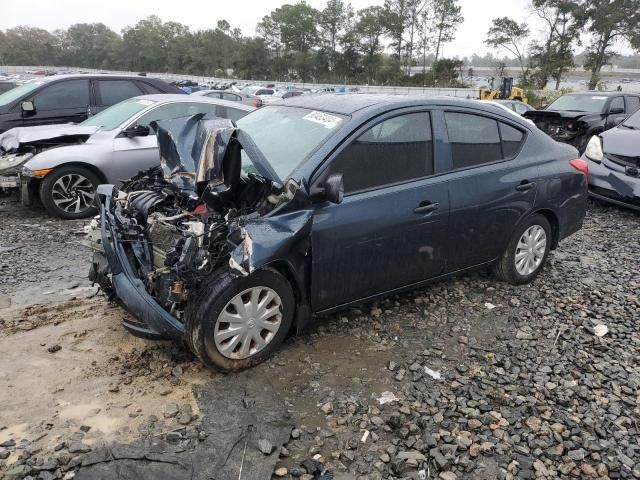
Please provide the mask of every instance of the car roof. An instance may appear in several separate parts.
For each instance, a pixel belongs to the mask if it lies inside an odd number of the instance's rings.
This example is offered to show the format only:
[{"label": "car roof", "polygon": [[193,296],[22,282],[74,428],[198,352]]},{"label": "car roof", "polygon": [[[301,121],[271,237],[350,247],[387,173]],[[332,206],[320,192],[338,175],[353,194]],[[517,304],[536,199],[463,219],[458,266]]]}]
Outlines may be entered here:
[{"label": "car roof", "polygon": [[[615,91],[594,91],[590,91],[573,92],[567,93],[565,95],[579,96],[580,95],[589,95],[608,96],[612,96],[621,95],[625,92]],[[633,94],[634,93],[628,92],[625,93],[629,94]]]},{"label": "car roof", "polygon": [[490,102],[483,102],[473,99],[466,99],[443,96],[433,96],[398,94],[373,94],[351,93],[327,93],[329,94],[305,95],[297,96],[283,100],[279,105],[293,106],[331,112],[346,115],[351,115],[359,111],[372,108],[385,109],[418,106],[440,105],[476,108],[481,107],[486,110],[496,113],[502,113],[503,108]]},{"label": "car roof", "polygon": [[209,103],[234,108],[249,112],[254,110],[255,108],[235,101],[231,101],[199,95],[200,96],[177,94],[152,94],[148,95],[144,95],[133,97],[131,98],[150,100],[161,103],[193,102],[200,103]]},{"label": "car roof", "polygon": [[70,79],[84,79],[88,78],[93,79],[124,79],[147,80],[159,80],[156,78],[137,75],[108,74],[57,74],[43,77],[34,77],[32,80],[43,82],[49,82]]}]

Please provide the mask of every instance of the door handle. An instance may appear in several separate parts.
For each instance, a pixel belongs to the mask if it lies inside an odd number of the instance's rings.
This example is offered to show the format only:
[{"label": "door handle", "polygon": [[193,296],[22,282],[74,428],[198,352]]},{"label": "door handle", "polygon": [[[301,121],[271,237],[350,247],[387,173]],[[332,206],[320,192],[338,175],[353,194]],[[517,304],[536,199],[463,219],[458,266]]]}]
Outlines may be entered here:
[{"label": "door handle", "polygon": [[432,212],[438,209],[439,205],[439,203],[432,203],[428,201],[423,201],[425,202],[421,202],[419,206],[414,209],[413,212],[417,214],[427,214]]},{"label": "door handle", "polygon": [[528,191],[534,187],[535,185],[535,183],[526,181],[517,186],[515,189],[520,192],[524,192]]}]

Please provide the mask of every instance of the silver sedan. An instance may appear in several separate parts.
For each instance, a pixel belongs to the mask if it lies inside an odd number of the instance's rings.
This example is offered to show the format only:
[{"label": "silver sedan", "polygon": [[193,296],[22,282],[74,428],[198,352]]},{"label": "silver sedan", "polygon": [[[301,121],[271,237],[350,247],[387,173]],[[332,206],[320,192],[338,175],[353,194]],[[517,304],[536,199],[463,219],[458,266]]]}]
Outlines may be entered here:
[{"label": "silver sedan", "polygon": [[25,149],[31,143],[55,145],[55,148],[44,149],[25,162],[21,173],[22,203],[29,204],[37,194],[46,210],[53,215],[67,219],[83,218],[95,214],[94,198],[96,187],[102,183],[119,184],[139,172],[160,164],[157,142],[152,122],[202,113],[236,121],[255,109],[244,104],[201,96],[196,97],[183,95],[160,94],[135,97],[114,105],[78,125],[55,125],[44,127],[31,127],[33,131],[14,132],[15,142],[18,147],[22,138],[25,142]]}]

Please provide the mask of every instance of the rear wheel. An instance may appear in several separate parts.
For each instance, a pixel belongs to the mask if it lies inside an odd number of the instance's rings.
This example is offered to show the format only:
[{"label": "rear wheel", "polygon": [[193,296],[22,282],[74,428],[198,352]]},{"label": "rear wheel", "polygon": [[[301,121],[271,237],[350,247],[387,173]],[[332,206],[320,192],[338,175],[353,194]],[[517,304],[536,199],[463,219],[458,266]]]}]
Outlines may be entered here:
[{"label": "rear wheel", "polygon": [[286,336],[292,323],[295,309],[295,297],[287,280],[277,272],[272,270],[259,270],[246,277],[236,277],[225,271],[213,277],[202,290],[197,293],[195,299],[196,305],[187,312],[185,324],[187,342],[194,353],[208,367],[224,371],[236,371],[251,367],[267,359],[277,348]]},{"label": "rear wheel", "polygon": [[550,225],[548,221],[543,215],[535,214],[523,222],[516,230],[505,252],[493,269],[496,276],[502,280],[515,285],[529,283],[539,274],[547,260],[552,238]]},{"label": "rear wheel", "polygon": [[43,205],[50,214],[65,219],[76,219],[85,218],[96,214],[97,209],[94,203],[95,194],[97,186],[102,183],[97,175],[87,168],[75,166],[66,166],[55,170],[44,178],[40,184],[40,198]]}]

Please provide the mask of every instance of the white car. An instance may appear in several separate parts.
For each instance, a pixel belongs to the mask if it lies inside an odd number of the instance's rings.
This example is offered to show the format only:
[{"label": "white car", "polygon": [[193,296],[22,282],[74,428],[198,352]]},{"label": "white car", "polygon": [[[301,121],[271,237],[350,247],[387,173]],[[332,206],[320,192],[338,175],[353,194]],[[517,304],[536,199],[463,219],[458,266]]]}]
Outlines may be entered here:
[{"label": "white car", "polygon": [[36,195],[50,214],[67,219],[83,218],[95,214],[94,197],[97,186],[102,183],[119,184],[139,172],[160,164],[157,141],[152,123],[156,121],[202,114],[236,121],[255,109],[244,104],[201,96],[196,97],[177,94],[159,94],[135,97],[121,102],[107,109],[77,125],[71,124],[14,128],[0,135],[0,175],[21,168],[20,177],[22,202],[30,205]]}]

